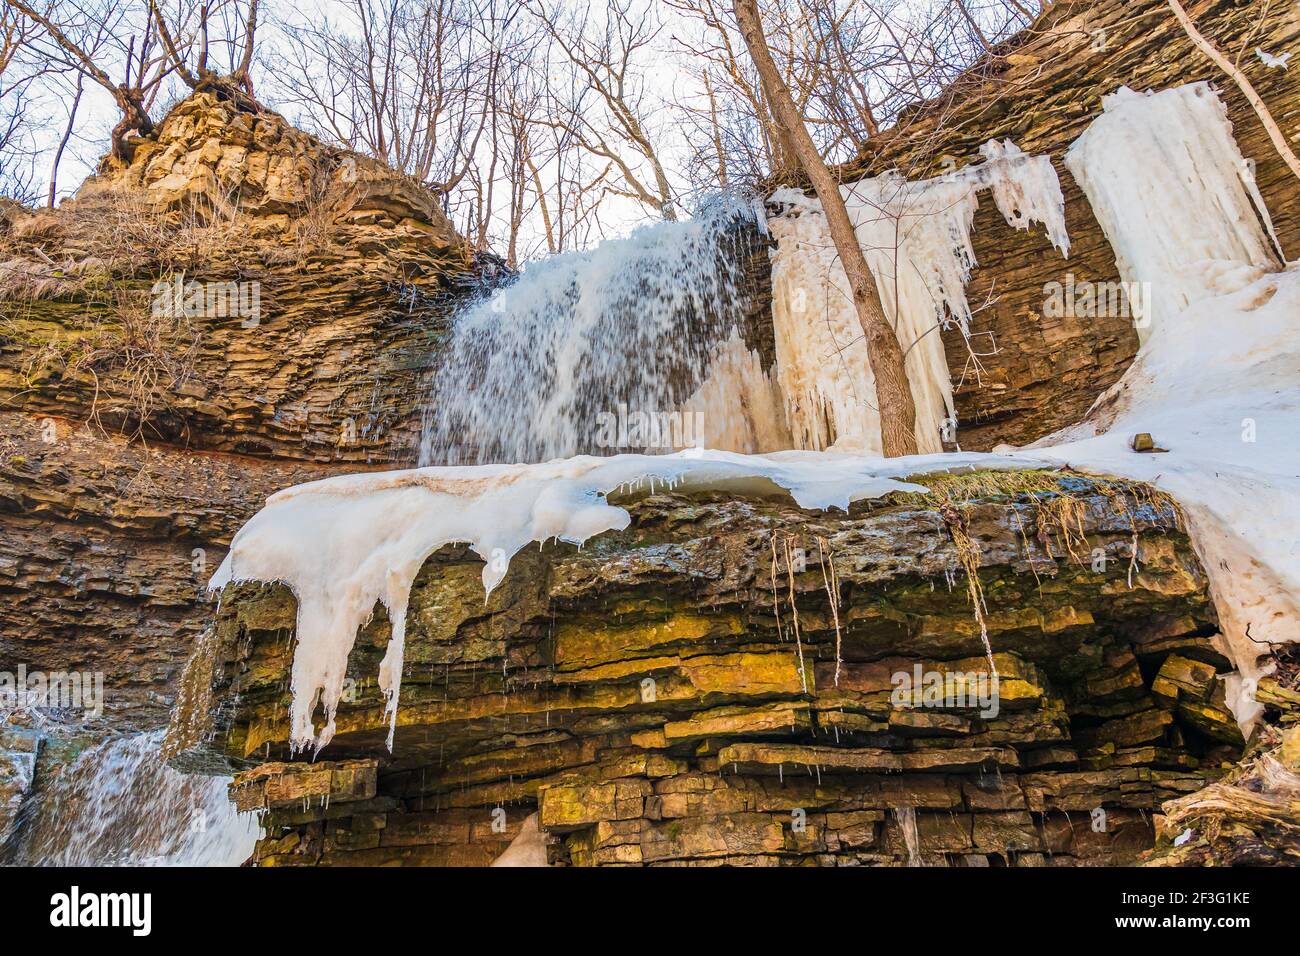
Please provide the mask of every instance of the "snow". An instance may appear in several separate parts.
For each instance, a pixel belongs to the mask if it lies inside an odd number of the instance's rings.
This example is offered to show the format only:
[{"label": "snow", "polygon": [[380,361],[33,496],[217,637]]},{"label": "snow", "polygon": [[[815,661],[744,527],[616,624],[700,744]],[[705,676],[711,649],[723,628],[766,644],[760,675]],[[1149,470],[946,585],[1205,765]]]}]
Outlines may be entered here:
[{"label": "snow", "polygon": [[[1028,156],[1008,140],[987,142],[980,150],[986,161],[927,180],[909,181],[894,172],[844,185],[841,190],[860,243],[878,285],[887,317],[897,330],[916,407],[916,437],[921,453],[940,452],[945,419],[956,421],[948,365],[938,327],[954,320],[965,334],[973,315],[964,290],[975,262],[971,232],[980,192],[988,189],[1007,223],[1019,230],[1042,222],[1051,241],[1064,256],[1070,251],[1059,182],[1048,156]],[[881,454],[874,379],[851,296],[818,199],[795,189],[780,189],[770,198],[784,213],[769,218],[769,229],[779,243],[773,258],[773,314],[778,360],[778,377],[793,438],[798,447]]]},{"label": "snow", "polygon": [[1067,151],[1066,164],[1088,198],[1097,219],[1114,248],[1121,278],[1130,283],[1147,283],[1151,313],[1136,325],[1142,340],[1152,326],[1168,321],[1193,303],[1231,288],[1242,265],[1274,269],[1279,263],[1272,249],[1277,242],[1268,213],[1254,181],[1253,168],[1238,151],[1223,102],[1204,81],[1156,92],[1137,93],[1123,86],[1103,99],[1103,112]]},{"label": "snow", "polygon": [[[1205,82],[1140,94],[1124,88],[1103,99],[1104,112],[1070,148],[1066,163],[1084,191],[1114,250],[1122,277],[1151,285],[1151,313],[1139,323],[1140,353],[1119,384],[1099,400],[1085,422],[1034,444],[1048,460],[1148,481],[1174,495],[1187,515],[1190,535],[1209,577],[1220,621],[1222,648],[1238,669],[1228,686],[1233,711],[1246,728],[1260,711],[1252,695],[1267,644],[1296,640],[1300,605],[1300,357],[1294,338],[1300,309],[1300,270],[1274,273],[1276,237],[1249,164],[1238,150],[1222,101]],[[1131,453],[1126,442],[1136,432],[1148,432],[1169,454]]]}]

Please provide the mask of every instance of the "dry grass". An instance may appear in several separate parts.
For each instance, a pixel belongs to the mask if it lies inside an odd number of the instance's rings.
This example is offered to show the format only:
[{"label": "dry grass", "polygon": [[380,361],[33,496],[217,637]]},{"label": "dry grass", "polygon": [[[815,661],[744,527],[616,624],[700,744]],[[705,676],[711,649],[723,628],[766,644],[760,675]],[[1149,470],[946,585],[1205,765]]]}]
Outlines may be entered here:
[{"label": "dry grass", "polygon": [[[1086,529],[1088,500],[1100,495],[1107,499],[1114,514],[1125,517],[1132,536],[1128,574],[1129,587],[1137,567],[1139,533],[1144,526],[1155,525],[1142,518],[1130,503],[1158,515],[1171,510],[1179,523],[1182,517],[1173,498],[1145,483],[1119,479],[1085,477],[1057,471],[1031,470],[920,474],[907,480],[930,488],[929,493],[902,493],[894,495],[895,500],[938,508],[956,548],[959,562],[966,576],[969,599],[993,673],[996,669],[987,629],[987,607],[979,574],[980,558],[979,547],[969,532],[969,507],[973,502],[1004,497],[1031,504],[1037,536],[1050,558],[1068,558],[1081,566],[1087,565],[1090,552]],[[1037,578],[1026,530],[1022,523],[1019,528],[1029,566]],[[1069,488],[1069,479],[1087,483],[1083,491]]]},{"label": "dry grass", "polygon": [[0,236],[0,338],[23,349],[21,372],[28,389],[37,390],[49,381],[86,380],[92,393],[90,420],[102,429],[103,400],[109,393],[132,437],[143,437],[146,424],[160,408],[166,407],[175,390],[194,378],[201,334],[180,310],[153,309],[151,290],[155,282],[196,267],[224,271],[240,268],[242,239],[230,203],[224,208],[193,208],[165,214],[152,210],[136,192],[116,190],[78,201],[72,210],[37,214],[43,218],[31,235]]},{"label": "dry grass", "polygon": [[[1161,513],[1172,510],[1178,522],[1182,519],[1174,498],[1145,483],[1123,479],[1083,476],[1066,472],[1042,470],[1009,470],[1005,471],[979,471],[959,474],[941,473],[913,476],[906,480],[930,488],[929,494],[915,493],[896,494],[896,499],[919,505],[948,505],[963,510],[973,501],[1002,497],[1025,501],[1033,506],[1040,539],[1052,557],[1069,557],[1080,563],[1085,563],[1081,550],[1086,546],[1085,524],[1087,499],[1100,495],[1106,498],[1115,514],[1124,517],[1135,537],[1145,523],[1129,502],[1136,502],[1138,509]],[[1087,490],[1077,491],[1067,487],[1070,480],[1086,482]],[[1054,537],[1064,550],[1058,553],[1053,550]]]}]

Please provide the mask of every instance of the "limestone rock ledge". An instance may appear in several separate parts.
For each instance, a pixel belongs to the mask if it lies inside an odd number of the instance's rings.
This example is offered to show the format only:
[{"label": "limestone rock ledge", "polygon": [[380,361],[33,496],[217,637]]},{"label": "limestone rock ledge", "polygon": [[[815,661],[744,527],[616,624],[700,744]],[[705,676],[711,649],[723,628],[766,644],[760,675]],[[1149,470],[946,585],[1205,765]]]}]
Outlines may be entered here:
[{"label": "limestone rock ledge", "polygon": [[[418,403],[429,365],[447,331],[452,309],[479,283],[479,264],[443,214],[438,195],[372,159],[326,145],[269,111],[248,112],[201,92],[178,103],[125,166],[111,160],[58,210],[0,207],[0,407],[101,425],[155,442],[259,456],[359,463],[408,459],[419,428]],[[235,284],[241,296],[160,321],[157,283]]]},{"label": "limestone rock ledge", "polygon": [[[357,638],[335,739],[317,758],[287,750],[287,685],[294,641],[295,601],[284,587],[242,585],[225,593],[206,652],[187,671],[188,714],[171,731],[181,768],[246,769],[231,789],[241,806],[261,809],[265,829],[254,858],[261,865],[483,865],[498,857],[536,811],[551,863],[574,865],[1089,865],[1131,862],[1154,845],[1160,806],[1210,785],[1240,757],[1243,741],[1222,700],[1225,661],[1214,647],[1215,620],[1204,577],[1172,503],[1141,486],[1033,472],[938,478],[931,495],[897,495],[830,514],[801,510],[784,498],[654,495],[621,500],[633,517],[629,528],[586,544],[525,549],[485,604],[477,556],[450,546],[432,555],[416,581],[407,623],[406,664],[393,753],[375,676],[390,632],[382,607]],[[990,673],[964,569],[975,566],[999,680],[996,713],[968,699],[899,700],[897,674],[961,674],[968,687]]]}]

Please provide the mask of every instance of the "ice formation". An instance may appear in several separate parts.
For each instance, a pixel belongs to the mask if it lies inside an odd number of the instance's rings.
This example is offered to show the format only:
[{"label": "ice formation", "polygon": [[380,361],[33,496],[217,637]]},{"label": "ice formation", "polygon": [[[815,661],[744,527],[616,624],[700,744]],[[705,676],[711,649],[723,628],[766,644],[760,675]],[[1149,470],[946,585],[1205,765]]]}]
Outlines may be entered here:
[{"label": "ice formation", "polygon": [[[1139,323],[1142,345],[1136,362],[1082,423],[1034,444],[1048,460],[1149,481],[1173,494],[1187,513],[1192,540],[1209,575],[1227,654],[1239,670],[1229,686],[1235,714],[1245,724],[1254,716],[1253,683],[1261,675],[1256,663],[1268,644],[1296,640],[1300,609],[1300,349],[1295,342],[1300,306],[1300,270],[1265,273],[1274,261],[1265,231],[1272,237],[1271,220],[1233,137],[1224,106],[1207,84],[1198,83],[1141,95],[1123,88],[1104,100],[1105,111],[1072,146],[1066,162],[1090,200],[1126,280],[1152,285],[1153,311]],[[1150,432],[1168,454],[1136,455],[1126,440],[1136,432]]]},{"label": "ice formation", "polygon": [[[1126,95],[1111,103],[1070,159],[1076,175],[1095,192],[1099,220],[1133,282],[1168,282],[1177,292],[1154,310],[1136,362],[1082,423],[1028,448],[995,455],[935,454],[895,459],[797,450],[757,456],[698,450],[659,456],[579,457],[542,464],[431,468],[334,478],[281,491],[240,531],[210,586],[243,580],[284,581],[298,597],[297,643],[291,678],[291,739],[297,748],[328,744],[355,634],[380,601],[395,625],[380,679],[396,721],[408,589],[425,558],[444,543],[465,542],[483,559],[486,592],[505,575],[511,556],[528,543],[555,539],[580,544],[631,519],[609,496],[662,487],[732,491],[786,489],[802,508],[845,508],[851,500],[921,488],[904,480],[912,474],[966,468],[1069,467],[1148,481],[1172,494],[1183,506],[1220,615],[1223,649],[1239,670],[1229,681],[1228,702],[1244,726],[1256,715],[1253,690],[1266,644],[1296,640],[1300,609],[1300,350],[1295,334],[1300,308],[1300,267],[1269,274],[1262,269],[1263,231],[1251,232],[1234,185],[1249,194],[1238,152],[1207,87],[1146,96]],[[969,268],[969,226],[976,188],[990,187],[1013,225],[1046,216],[1053,239],[1065,250],[1054,177],[1048,183],[1046,160],[1022,158],[1008,146],[988,150],[990,168],[916,189],[896,179],[857,186],[857,197],[917,196],[913,208],[943,195],[953,204],[938,209],[953,230],[926,237],[923,223],[906,234],[898,308],[934,325],[942,303],[960,322],[965,310],[960,284]],[[824,319],[843,314],[813,294],[813,285],[834,285],[833,269],[810,224],[819,213],[806,203],[785,224],[781,309],[801,284]],[[847,398],[863,378],[811,374],[828,363],[806,331],[796,337],[813,363],[793,394],[856,412]],[[1154,159],[1143,125],[1159,131],[1162,154],[1196,151],[1192,161]],[[1135,432],[1151,432],[1166,454],[1136,454],[1128,441]],[[876,219],[859,228],[867,246],[877,242]],[[1176,268],[1201,254],[1199,276]],[[311,720],[319,702],[327,719],[319,730]],[[1102,182],[1114,172],[1127,193]],[[995,164],[1033,165],[1015,174]],[[810,430],[808,407],[794,419]],[[1203,187],[1216,193],[1203,202],[1193,193]]]},{"label": "ice formation", "polygon": [[1221,291],[1222,277],[1246,267],[1275,268],[1278,264],[1277,241],[1269,215],[1255,183],[1253,164],[1244,159],[1235,142],[1225,106],[1206,82],[1198,82],[1156,92],[1138,93],[1124,87],[1102,98],[1104,111],[1067,151],[1065,163],[1087,196],[1099,222],[1114,248],[1121,277],[1128,283],[1144,283],[1151,312],[1135,324],[1143,341],[1153,325],[1168,321],[1191,304]]},{"label": "ice formation", "polygon": [[791,443],[779,388],[770,374],[763,369],[761,357],[745,344],[738,332],[733,332],[715,356],[701,385],[683,404],[682,413],[695,416],[697,445],[715,449],[750,454],[791,447]]},{"label": "ice formation", "polygon": [[[737,226],[759,215],[751,202],[721,195],[692,219],[641,226],[627,238],[604,241],[591,250],[557,255],[527,266],[515,280],[485,294],[457,315],[443,362],[435,375],[425,418],[420,464],[544,461],[556,457],[610,450],[598,442],[596,417],[620,404],[642,413],[671,413],[698,387],[717,349],[740,320],[743,306],[742,269],[735,252]],[[643,451],[648,448],[629,447],[616,450]]]},{"label": "ice formation", "polygon": [[[483,581],[487,594],[504,578],[511,557],[527,544],[555,539],[580,545],[598,533],[628,526],[629,512],[607,501],[607,494],[659,488],[733,490],[784,488],[802,508],[847,508],[850,501],[924,487],[901,480],[904,476],[939,470],[1025,467],[1028,460],[974,454],[903,458],[885,460],[801,452],[748,456],[716,451],[690,450],[671,455],[582,456],[529,465],[439,467],[335,477],[280,491],[239,532],[209,586],[215,590],[237,580],[280,581],[289,586],[297,598],[297,641],[291,673],[291,740],[295,748],[324,747],[335,733],[335,710],[342,694],[347,661],[359,628],[369,619],[377,602],[384,604],[392,624],[392,636],[380,671],[380,686],[388,696],[391,744],[395,730],[403,657],[406,610],[412,583],[424,560],[445,543],[467,543],[484,561]],[[317,730],[311,721],[319,702],[324,707],[325,725]]]},{"label": "ice formation", "polygon": [[[980,150],[987,161],[928,180],[910,181],[893,172],[840,187],[869,265],[877,281],[887,316],[898,332],[915,404],[918,448],[923,453],[942,451],[941,427],[954,416],[951,382],[939,327],[954,320],[965,333],[972,315],[964,290],[976,260],[970,235],[980,192],[989,189],[1000,212],[1018,230],[1042,223],[1051,241],[1064,256],[1069,250],[1060,185],[1048,156],[1028,156],[1009,141],[989,141]],[[819,201],[795,189],[781,189],[770,198],[785,211],[769,220],[769,229],[779,242],[773,258],[773,312],[778,358],[778,378],[793,439],[799,447],[881,454],[880,432],[874,380],[860,326]]]},{"label": "ice formation", "polygon": [[519,833],[502,854],[490,866],[504,868],[533,867],[548,867],[545,837],[539,826],[538,815],[535,811],[526,818]]}]

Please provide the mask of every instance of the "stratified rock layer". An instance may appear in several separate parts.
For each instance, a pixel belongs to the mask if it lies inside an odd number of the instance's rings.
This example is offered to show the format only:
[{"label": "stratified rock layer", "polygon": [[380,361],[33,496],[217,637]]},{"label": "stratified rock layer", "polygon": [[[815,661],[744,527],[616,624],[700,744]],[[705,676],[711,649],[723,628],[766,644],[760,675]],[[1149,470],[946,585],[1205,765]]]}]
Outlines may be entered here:
[{"label": "stratified rock layer", "polygon": [[[387,721],[374,679],[390,632],[381,608],[357,638],[335,740],[314,759],[287,751],[287,678],[293,651],[295,601],[283,587],[240,585],[224,594],[211,655],[193,663],[189,681],[214,695],[173,738],[189,740],[180,766],[258,766],[231,788],[242,806],[265,808],[267,833],[255,855],[263,865],[484,864],[495,858],[536,810],[552,861],[578,865],[658,864],[1092,864],[1131,861],[1155,842],[1153,818],[1163,801],[1198,791],[1240,753],[1241,737],[1223,702],[1222,670],[1204,577],[1169,503],[1146,490],[1047,473],[939,480],[934,493],[854,506],[850,514],[803,511],[781,498],[651,496],[628,502],[633,524],[585,545],[525,549],[485,605],[477,557],[448,547],[429,558],[414,587],[395,747],[386,752]],[[897,699],[898,674],[961,675],[969,688],[990,673],[963,566],[975,561],[999,683],[994,709],[969,700]]]},{"label": "stratified rock layer", "polygon": [[[111,161],[59,210],[0,209],[0,551],[0,670],[102,672],[107,697],[100,731],[156,728],[165,723],[192,640],[211,618],[204,587],[232,536],[268,495],[290,484],[411,458],[428,371],[456,304],[480,284],[474,260],[441,213],[437,196],[375,161],[324,145],[270,112],[248,113],[204,93],[182,100],[124,166]],[[259,313],[158,316],[153,284],[157,281],[256,283]]]},{"label": "stratified rock layer", "polygon": [[[188,448],[330,462],[395,461],[409,455],[419,424],[421,382],[456,302],[476,286],[469,251],[442,214],[435,195],[373,160],[326,146],[269,112],[249,114],[202,93],[180,103],[124,168],[111,167],[57,210],[9,211],[4,247],[9,259],[0,296],[5,319],[0,340],[0,407],[87,422]],[[256,283],[258,314],[188,314],[169,324],[157,320],[157,281]]]}]

